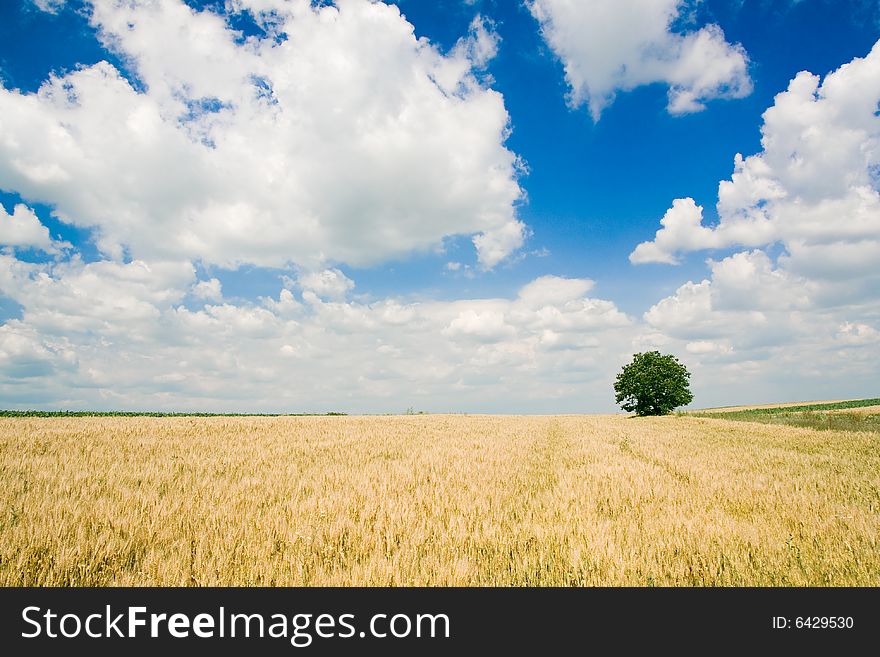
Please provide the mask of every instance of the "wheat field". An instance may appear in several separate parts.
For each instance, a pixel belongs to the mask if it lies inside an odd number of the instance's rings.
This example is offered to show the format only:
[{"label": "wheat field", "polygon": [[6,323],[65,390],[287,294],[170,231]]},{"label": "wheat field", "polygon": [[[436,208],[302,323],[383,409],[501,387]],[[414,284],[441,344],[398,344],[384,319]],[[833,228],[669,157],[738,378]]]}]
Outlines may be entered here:
[{"label": "wheat field", "polygon": [[876,434],[805,429],[690,417],[630,418],[619,416],[474,416],[428,415],[376,417],[54,418],[5,418],[0,421],[0,584],[38,586],[143,585],[880,585],[880,457]]}]

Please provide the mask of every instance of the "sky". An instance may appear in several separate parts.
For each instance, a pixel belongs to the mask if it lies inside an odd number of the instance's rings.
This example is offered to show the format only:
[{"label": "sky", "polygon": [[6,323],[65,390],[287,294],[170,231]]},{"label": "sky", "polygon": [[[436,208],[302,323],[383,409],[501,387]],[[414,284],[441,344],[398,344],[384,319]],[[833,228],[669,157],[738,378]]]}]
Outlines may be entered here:
[{"label": "sky", "polygon": [[878,396],[880,382],[880,4],[874,0],[388,0],[234,0],[203,2],[176,0],[22,0],[0,4],[0,407],[25,409],[395,413],[400,412],[578,413],[614,411],[613,377],[636,351],[674,353],[692,372],[693,407]]}]

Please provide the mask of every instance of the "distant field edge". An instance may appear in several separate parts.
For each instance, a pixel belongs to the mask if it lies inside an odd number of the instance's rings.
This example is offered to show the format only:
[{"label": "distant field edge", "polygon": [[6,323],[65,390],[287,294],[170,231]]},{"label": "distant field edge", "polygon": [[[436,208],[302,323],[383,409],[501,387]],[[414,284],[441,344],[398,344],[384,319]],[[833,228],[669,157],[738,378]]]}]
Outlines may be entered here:
[{"label": "distant field edge", "polygon": [[141,411],[53,411],[31,410],[0,410],[0,417],[12,418],[27,417],[313,417],[346,416],[348,413],[338,412],[316,413],[221,413],[199,412],[163,412]]},{"label": "distant field edge", "polygon": [[770,414],[782,412],[789,413],[830,410],[839,410],[880,405],[880,398],[825,401],[780,403],[771,405],[733,406],[687,410],[682,413],[689,415],[709,415],[746,412],[752,414]]}]

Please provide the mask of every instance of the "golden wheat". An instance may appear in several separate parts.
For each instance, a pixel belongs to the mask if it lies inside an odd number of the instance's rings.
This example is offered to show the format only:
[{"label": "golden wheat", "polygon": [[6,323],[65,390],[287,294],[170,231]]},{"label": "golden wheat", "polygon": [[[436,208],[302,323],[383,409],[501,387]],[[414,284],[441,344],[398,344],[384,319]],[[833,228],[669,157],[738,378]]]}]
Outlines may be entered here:
[{"label": "golden wheat", "polygon": [[0,585],[880,585],[880,455],[875,434],[812,430],[690,417],[631,419],[620,416],[435,416],[387,417],[213,418],[25,418],[0,420]]}]

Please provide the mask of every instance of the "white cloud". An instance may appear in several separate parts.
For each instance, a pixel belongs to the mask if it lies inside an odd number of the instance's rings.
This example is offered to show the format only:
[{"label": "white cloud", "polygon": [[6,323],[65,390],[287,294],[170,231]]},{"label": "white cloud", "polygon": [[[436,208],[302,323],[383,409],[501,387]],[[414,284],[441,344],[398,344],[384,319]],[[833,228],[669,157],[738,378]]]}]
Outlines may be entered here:
[{"label": "white cloud", "polygon": [[290,318],[295,316],[303,311],[303,307],[301,303],[297,301],[290,289],[282,289],[279,294],[279,299],[265,298],[262,299],[263,303],[275,314],[283,318]]},{"label": "white cloud", "polygon": [[463,60],[469,62],[469,66],[477,68],[483,68],[497,55],[500,38],[494,29],[494,24],[478,14],[471,23],[468,35],[459,40],[453,50],[453,54],[461,55]]},{"label": "white cloud", "polygon": [[818,283],[800,277],[784,269],[775,267],[770,259],[762,250],[737,253],[718,262],[709,260],[716,307],[723,309],[751,309],[781,311],[796,309],[808,309],[813,306],[821,291]]},{"label": "white cloud", "polygon": [[522,288],[519,293],[519,299],[531,307],[541,307],[547,305],[560,305],[583,298],[594,286],[593,281],[586,279],[575,279],[553,276],[543,276],[533,281]]},{"label": "white cloud", "polygon": [[703,226],[701,209],[690,199],[677,199],[664,217],[654,240],[640,244],[629,258],[634,262],[678,262],[677,253],[734,246],[761,247],[780,242],[787,252],[780,262],[788,270],[807,277],[852,279],[879,274],[876,265],[880,252],[880,192],[878,188],[880,161],[880,117],[876,114],[880,96],[880,41],[866,58],[858,58],[827,75],[821,86],[819,77],[806,72],[799,73],[765,113],[762,134],[763,151],[745,158],[737,154],[732,178],[719,184],[718,205],[719,223],[713,227]]},{"label": "white cloud", "polygon": [[48,228],[42,224],[34,212],[23,204],[16,204],[11,215],[0,204],[0,245],[21,248],[28,248],[40,250],[49,253],[58,253],[59,249],[69,245],[63,242],[56,241],[51,238]]},{"label": "white cloud", "polygon": [[319,297],[336,300],[343,299],[354,286],[354,282],[337,269],[328,269],[318,272],[314,272],[302,275],[298,278],[298,282],[302,289],[313,293]]},{"label": "white cloud", "polygon": [[158,321],[164,313],[182,300],[195,277],[193,266],[187,262],[146,263],[138,260],[125,264],[103,261],[85,264],[76,258],[60,263],[34,264],[22,262],[9,255],[0,255],[0,293],[23,305],[23,320],[30,327],[50,334],[68,336],[80,332],[100,332],[106,337],[111,335],[134,341],[145,340],[156,335],[159,328]]},{"label": "white cloud", "polygon": [[664,217],[654,240],[638,245],[629,258],[634,262],[677,262],[680,252],[748,246],[718,261],[707,260],[711,275],[700,283],[688,282],[644,313],[647,324],[665,339],[665,349],[684,350],[690,364],[716,387],[749,392],[752,400],[780,398],[776,390],[804,390],[810,398],[870,394],[876,387],[880,353],[876,348],[880,275],[880,201],[877,172],[880,161],[880,42],[865,59],[858,58],[827,76],[821,86],[817,76],[800,72],[764,115],[762,152],[745,158],[737,154],[732,179],[719,183],[718,225],[703,226],[701,209],[690,199],[677,199]]},{"label": "white cloud", "polygon": [[56,15],[66,4],[67,0],[30,0],[39,10]]},{"label": "white cloud", "polygon": [[347,294],[353,282],[331,271],[306,274],[313,277],[256,304],[238,299],[192,307],[183,305],[200,283],[190,262],[84,263],[76,259],[34,265],[0,253],[0,293],[21,304],[21,316],[0,326],[0,393],[9,405],[72,408],[134,408],[267,411],[399,411],[411,405],[429,410],[553,412],[612,409],[612,376],[636,349],[657,348],[679,355],[693,372],[700,404],[779,398],[779,389],[793,390],[792,377],[811,395],[856,394],[876,377],[877,304],[826,310],[821,304],[821,289],[803,288],[803,281],[774,267],[768,256],[757,250],[711,263],[711,279],[686,285],[646,313],[645,324],[636,323],[609,301],[589,296],[593,281],[552,276],[535,278],[509,297],[439,301],[388,298],[371,301]]},{"label": "white cloud", "polygon": [[845,322],[840,325],[837,336],[840,341],[844,343],[854,345],[871,344],[880,342],[880,331],[869,325],[863,323]]},{"label": "white cloud", "polygon": [[54,375],[60,369],[69,369],[76,366],[76,356],[73,350],[69,349],[64,339],[44,339],[33,329],[14,321],[0,326],[0,371],[8,382]]},{"label": "white cloud", "polygon": [[473,239],[481,266],[485,269],[491,269],[509,255],[521,247],[524,242],[527,233],[527,229],[524,223],[516,220],[506,222],[498,228],[486,231],[476,235]]},{"label": "white cloud", "polygon": [[690,32],[675,31],[674,24],[686,2],[679,0],[532,0],[529,4],[532,13],[540,23],[543,37],[563,63],[572,106],[587,105],[594,119],[598,120],[603,110],[612,103],[618,91],[628,91],[640,86],[659,82],[668,85],[668,111],[674,115],[703,110],[707,101],[716,98],[738,98],[748,95],[752,88],[748,70],[748,58],[742,47],[727,42],[720,27],[712,24]]},{"label": "white cloud", "polygon": [[480,341],[497,342],[506,338],[511,338],[515,336],[516,332],[515,328],[506,322],[503,310],[494,306],[504,305],[499,303],[483,303],[484,307],[470,308],[460,311],[444,330],[443,334],[453,338],[464,337],[471,337]]},{"label": "white cloud", "polygon": [[[230,7],[256,13],[270,37],[237,39],[221,16],[194,12],[176,0],[98,4],[92,17],[107,42],[127,59],[147,91],[137,91],[108,63],[81,68],[31,94],[0,88],[0,187],[52,205],[61,220],[92,228],[105,260],[87,263],[65,250],[52,262],[37,264],[18,259],[16,247],[61,249],[27,207],[0,218],[0,235],[17,236],[0,255],[0,293],[20,305],[20,316],[0,325],[0,397],[16,406],[274,411],[394,411],[410,406],[434,410],[550,412],[611,409],[613,375],[635,350],[658,348],[679,355],[693,372],[698,405],[773,400],[784,396],[841,397],[876,388],[878,365],[878,202],[877,55],[873,54],[819,80],[802,73],[765,115],[763,153],[735,160],[733,178],[720,184],[717,226],[704,225],[702,210],[691,198],[674,201],[654,239],[635,248],[632,262],[676,262],[684,251],[746,247],[709,261],[706,280],[686,282],[634,322],[610,300],[593,298],[591,279],[540,276],[508,296],[441,301],[388,298],[366,301],[338,267],[376,262],[436,247],[449,235],[471,236],[478,255],[477,265],[447,264],[458,277],[496,266],[521,247],[529,231],[515,216],[522,165],[504,146],[509,124],[501,95],[489,89],[484,67],[499,45],[491,25],[479,18],[448,54],[417,38],[395,7],[355,0],[315,8],[304,0],[231,0]],[[607,41],[615,63],[575,74],[572,98],[598,113],[618,90],[658,81],[670,84],[670,111],[691,111],[712,95],[746,93],[745,56],[713,29],[675,33],[667,20],[680,6],[672,1],[644,7],[665,19],[649,30],[638,15],[618,40],[612,28],[630,3],[572,3],[571,12],[603,7],[608,15],[584,27]],[[224,298],[219,279],[198,280],[196,264],[234,267],[242,263],[289,268],[282,289],[255,302]],[[733,92],[717,85],[722,78],[742,82]]]},{"label": "white cloud", "polygon": [[692,354],[706,355],[704,354],[730,354],[733,348],[725,341],[716,342],[707,340],[698,340],[700,341],[688,342],[685,349]]},{"label": "white cloud", "polygon": [[[818,294],[814,300],[798,281],[777,269],[761,270],[762,254],[737,254],[727,261],[716,263],[712,278],[697,283],[687,282],[672,295],[660,301],[646,312],[644,318],[653,333],[648,333],[650,345],[680,355],[691,371],[698,404],[707,406],[731,403],[870,396],[877,385],[878,356],[876,331],[871,323],[877,321],[877,302],[852,305],[827,306]],[[734,285],[723,268],[746,269],[754,264],[755,270],[734,279],[740,285]],[[750,264],[732,261],[739,258],[758,260]]]},{"label": "white cloud", "polygon": [[311,410],[392,411],[414,406],[431,410],[510,410],[513,403],[521,410],[580,409],[609,398],[607,375],[629,350],[634,331],[631,320],[608,301],[586,297],[592,282],[544,276],[526,285],[514,297],[449,301],[407,301],[390,298],[370,302],[323,298],[310,289],[302,291],[303,304],[287,287],[260,306],[240,301],[189,309],[182,304],[196,282],[194,270],[187,263],[56,263],[36,265],[0,255],[0,292],[22,304],[22,319],[10,320],[0,331],[0,392],[9,403],[40,403],[45,407],[225,409],[307,411]]},{"label": "white cloud", "polygon": [[676,200],[661,220],[661,229],[657,231],[654,241],[640,243],[628,258],[633,264],[657,263],[678,264],[679,260],[675,255],[676,251],[685,249],[696,250],[716,247],[719,242],[716,234],[710,229],[701,225],[703,209],[690,198]]},{"label": "white cloud", "polygon": [[216,302],[222,301],[222,286],[220,282],[216,277],[211,279],[198,281],[192,288],[192,293],[196,298]]},{"label": "white cloud", "polygon": [[366,0],[340,0],[337,5],[239,0],[230,4],[233,10],[251,12],[271,36],[242,39],[219,14],[194,11],[180,0],[138,0],[124,3],[94,3],[90,17],[105,43],[124,58],[144,89],[138,91],[106,61],[47,80],[36,94],[0,87],[0,187],[53,206],[60,220],[96,229],[97,243],[103,254],[118,260],[126,253],[140,260],[192,260],[228,267],[249,263],[261,266],[319,268],[333,262],[364,266],[433,247],[450,235],[473,235],[481,266],[490,269],[522,245],[525,227],[515,216],[515,204],[523,193],[517,181],[522,165],[504,145],[509,121],[502,97],[474,75],[496,51],[497,39],[486,22],[478,18],[458,45],[445,54],[415,33],[396,7]]},{"label": "white cloud", "polygon": [[[645,318],[650,326],[675,339],[692,342],[723,338],[726,344],[741,350],[787,344],[796,349],[798,341],[806,335],[807,326],[822,313],[822,288],[817,283],[800,278],[774,266],[769,257],[760,250],[735,254],[720,261],[709,261],[711,276],[699,283],[688,282],[678,288],[675,294],[658,302],[645,313]],[[830,324],[823,324],[823,330],[829,329]]]},{"label": "white cloud", "polygon": [[717,307],[717,296],[710,280],[704,280],[699,283],[688,282],[678,288],[674,295],[661,300],[645,313],[645,319],[651,327],[657,329],[667,336],[688,342],[736,337],[753,345],[756,339],[760,341],[766,339],[766,333],[774,327],[766,314],[758,310],[739,311],[733,310],[724,310]]}]

